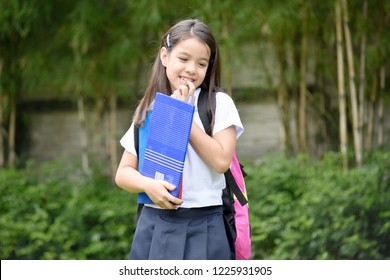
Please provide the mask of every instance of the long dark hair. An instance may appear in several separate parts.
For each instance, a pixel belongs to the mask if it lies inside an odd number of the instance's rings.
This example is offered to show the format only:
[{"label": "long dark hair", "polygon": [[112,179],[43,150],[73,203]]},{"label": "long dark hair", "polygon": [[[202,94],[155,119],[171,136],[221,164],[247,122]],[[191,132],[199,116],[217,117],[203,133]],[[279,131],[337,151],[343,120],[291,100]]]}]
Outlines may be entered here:
[{"label": "long dark hair", "polygon": [[[220,70],[220,61],[218,45],[211,31],[207,25],[201,21],[196,19],[187,19],[179,22],[169,29],[162,37],[159,49],[155,60],[153,66],[149,83],[143,97],[140,102],[134,114],[134,121],[136,125],[141,126],[145,119],[148,108],[154,99],[157,91],[168,95],[172,94],[170,83],[167,77],[165,68],[162,64],[160,57],[160,50],[163,46],[170,52],[180,41],[194,37],[207,45],[210,49],[211,54],[210,55],[209,63],[205,78],[200,87],[202,88],[202,92],[207,92],[209,96],[208,100],[214,100],[211,96],[220,90],[220,79],[221,75]],[[214,119],[214,112],[212,112],[212,119]]]}]

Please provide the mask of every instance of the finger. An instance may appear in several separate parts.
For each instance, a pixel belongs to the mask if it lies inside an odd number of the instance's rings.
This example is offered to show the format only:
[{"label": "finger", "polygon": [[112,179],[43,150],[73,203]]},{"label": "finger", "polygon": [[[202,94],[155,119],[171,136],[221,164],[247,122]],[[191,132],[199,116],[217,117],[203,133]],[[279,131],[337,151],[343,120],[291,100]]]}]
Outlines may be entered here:
[{"label": "finger", "polygon": [[[163,200],[168,202],[163,204],[167,207],[170,209],[175,209],[184,202],[183,201],[183,200],[176,197],[170,194],[168,194],[167,198]],[[163,184],[165,188],[169,191],[172,191],[176,189],[176,186],[165,181],[164,180]]]},{"label": "finger", "polygon": [[[173,210],[173,209],[177,209],[180,204],[176,204],[172,202],[172,201],[168,199],[163,199],[165,200],[160,201],[157,205],[164,209]],[[174,200],[174,198],[171,199]],[[176,202],[180,202],[178,201],[176,201]],[[181,199],[180,201],[181,202]]]},{"label": "finger", "polygon": [[180,85],[179,88],[180,93],[184,96],[188,95],[189,89],[188,87],[184,85]]},{"label": "finger", "polygon": [[172,93],[171,97],[178,99],[182,96],[182,95],[179,89],[177,90],[176,90]]},{"label": "finger", "polygon": [[177,204],[170,202],[172,201],[168,201],[164,204],[163,208],[170,210],[174,210],[178,208],[180,205],[181,204]]},{"label": "finger", "polygon": [[190,95],[194,94],[195,90],[196,89],[194,84],[192,82],[188,82],[188,87],[189,93]]},{"label": "finger", "polygon": [[176,185],[175,187],[174,185],[164,181],[163,185],[167,190],[172,191],[176,189]]},{"label": "finger", "polygon": [[183,200],[173,196],[169,199],[169,201],[172,205],[175,209],[176,208],[183,203]]}]

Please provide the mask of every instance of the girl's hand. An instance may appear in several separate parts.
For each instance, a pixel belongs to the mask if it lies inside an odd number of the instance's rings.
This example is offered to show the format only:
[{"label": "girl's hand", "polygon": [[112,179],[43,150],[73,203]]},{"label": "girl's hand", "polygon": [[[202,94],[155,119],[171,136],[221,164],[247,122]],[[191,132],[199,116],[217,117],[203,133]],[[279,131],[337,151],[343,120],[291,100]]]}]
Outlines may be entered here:
[{"label": "girl's hand", "polygon": [[186,85],[181,84],[177,90],[175,90],[171,96],[184,102],[188,102],[189,98],[193,95],[195,91],[195,87],[193,83],[188,81]]},{"label": "girl's hand", "polygon": [[148,187],[145,191],[146,193],[153,202],[157,205],[164,209],[177,209],[177,207],[183,203],[182,199],[177,198],[171,195],[168,191],[173,191],[176,187],[173,185],[165,181],[161,180],[151,180],[151,182],[148,186]]}]

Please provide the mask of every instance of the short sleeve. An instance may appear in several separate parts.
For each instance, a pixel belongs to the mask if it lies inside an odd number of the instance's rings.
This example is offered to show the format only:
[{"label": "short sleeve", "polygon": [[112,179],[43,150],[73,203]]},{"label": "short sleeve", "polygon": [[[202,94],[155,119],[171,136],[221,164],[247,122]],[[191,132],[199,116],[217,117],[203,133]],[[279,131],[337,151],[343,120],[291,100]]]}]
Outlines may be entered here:
[{"label": "short sleeve", "polygon": [[234,102],[230,96],[222,92],[218,92],[216,96],[216,103],[215,122],[213,132],[215,134],[233,125],[235,126],[236,130],[236,138],[238,139],[243,132],[244,132],[244,128],[240,118],[239,113],[236,107]]},{"label": "short sleeve", "polygon": [[137,153],[135,149],[134,136],[134,122],[133,122],[130,127],[121,139],[120,138],[120,143],[123,148],[130,153],[136,156],[137,156]]}]

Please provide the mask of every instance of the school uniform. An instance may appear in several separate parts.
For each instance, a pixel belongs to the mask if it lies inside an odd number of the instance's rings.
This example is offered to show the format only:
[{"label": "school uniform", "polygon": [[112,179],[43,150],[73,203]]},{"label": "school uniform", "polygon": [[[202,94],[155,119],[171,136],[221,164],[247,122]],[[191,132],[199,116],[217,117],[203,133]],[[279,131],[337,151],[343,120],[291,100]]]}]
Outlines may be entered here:
[{"label": "school uniform", "polygon": [[[183,204],[176,210],[164,210],[153,204],[145,205],[140,216],[135,233],[129,259],[229,259],[231,254],[229,245],[226,235],[222,210],[222,191],[226,185],[224,175],[218,173],[207,165],[198,155],[189,142],[184,165],[182,184],[182,194]],[[244,129],[239,116],[238,111],[231,97],[225,93],[217,92],[216,99],[215,122],[213,132],[213,135],[233,125],[236,129],[236,139],[242,134]],[[137,156],[134,144],[134,122],[119,142],[129,152]],[[198,113],[197,100],[201,89],[197,89],[194,94],[195,111],[193,121],[203,130],[203,125]],[[147,134],[148,127],[147,122],[139,130],[140,135],[139,150],[141,160],[146,144],[142,137],[143,132]],[[147,119],[152,115],[148,112]]]}]

